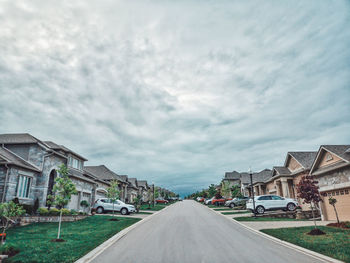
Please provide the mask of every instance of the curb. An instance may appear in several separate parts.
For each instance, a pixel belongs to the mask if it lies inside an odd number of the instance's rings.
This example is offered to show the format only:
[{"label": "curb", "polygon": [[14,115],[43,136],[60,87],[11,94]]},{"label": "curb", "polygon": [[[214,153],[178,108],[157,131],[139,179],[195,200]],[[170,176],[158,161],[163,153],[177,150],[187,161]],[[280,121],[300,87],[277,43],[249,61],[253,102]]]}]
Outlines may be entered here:
[{"label": "curb", "polygon": [[211,208],[207,207],[210,210],[215,213],[220,215],[229,220],[229,221],[239,225],[256,234],[266,238],[274,242],[284,246],[302,253],[322,261],[324,262],[333,263],[343,263],[345,262],[330,257],[299,246],[282,240],[269,235],[252,228],[236,220],[230,218],[222,214],[218,211],[212,210]]},{"label": "curb", "polygon": [[145,218],[128,227],[117,233],[113,236],[92,250],[82,257],[76,261],[74,262],[77,263],[88,263],[92,261],[103,252],[108,248],[119,240],[123,237],[129,232],[136,228],[138,226],[144,223],[154,216],[164,211],[170,207],[171,205],[168,206],[162,209],[151,214]]}]

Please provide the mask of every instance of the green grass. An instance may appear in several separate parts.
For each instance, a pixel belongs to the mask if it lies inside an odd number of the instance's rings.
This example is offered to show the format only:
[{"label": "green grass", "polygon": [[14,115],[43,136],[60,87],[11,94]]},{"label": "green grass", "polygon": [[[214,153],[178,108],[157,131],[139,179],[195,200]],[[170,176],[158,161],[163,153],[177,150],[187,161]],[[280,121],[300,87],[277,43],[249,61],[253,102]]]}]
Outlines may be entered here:
[{"label": "green grass", "polygon": [[140,210],[145,210],[158,211],[166,207],[168,205],[162,204],[155,204],[154,208],[151,204],[150,208],[149,210],[149,205],[147,204],[143,204],[142,206],[141,204]]},{"label": "green grass", "polygon": [[224,206],[208,205],[206,205],[210,208],[223,208]]},{"label": "green grass", "polygon": [[306,220],[299,219],[287,218],[283,218],[265,217],[258,217],[254,218],[253,216],[247,216],[243,217],[240,217],[234,218],[235,220],[240,221],[304,221]]},{"label": "green grass", "polygon": [[110,216],[92,216],[76,222],[62,222],[61,237],[67,242],[49,242],[57,237],[58,223],[37,223],[15,228],[10,228],[7,232],[7,239],[6,246],[12,246],[21,250],[18,254],[8,259],[6,262],[69,262],[74,262],[105,241],[123,229],[141,220],[136,218],[126,218],[118,217],[119,221],[109,221]]},{"label": "green grass", "polygon": [[232,209],[226,208],[215,208],[212,210],[219,211],[229,211]]},{"label": "green grass", "polygon": [[232,211],[228,212],[222,212],[222,214],[227,215],[241,214],[245,214],[251,212],[249,211]]},{"label": "green grass", "polygon": [[140,214],[154,214],[150,212],[139,211],[141,212],[135,213],[135,215]]},{"label": "green grass", "polygon": [[305,234],[314,228],[312,227],[284,228],[276,229],[266,229],[261,231],[265,233],[283,240],[317,252],[340,260],[345,262],[350,263],[350,230],[346,230],[337,228],[319,226],[321,227],[317,227],[326,233],[326,235],[316,236],[312,236]]}]

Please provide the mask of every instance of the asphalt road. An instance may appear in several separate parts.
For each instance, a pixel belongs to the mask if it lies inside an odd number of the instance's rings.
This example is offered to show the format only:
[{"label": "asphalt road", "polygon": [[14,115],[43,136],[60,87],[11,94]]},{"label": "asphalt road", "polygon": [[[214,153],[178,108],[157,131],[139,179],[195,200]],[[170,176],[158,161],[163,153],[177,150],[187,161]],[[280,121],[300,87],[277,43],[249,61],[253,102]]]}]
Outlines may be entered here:
[{"label": "asphalt road", "polygon": [[289,263],[324,262],[297,251],[286,247],[254,233],[233,222],[232,222],[210,210],[202,205],[192,201],[184,201],[176,203],[139,226],[132,230],[97,257],[93,262],[148,263],[221,263],[225,262],[230,263],[240,262],[269,263]]}]

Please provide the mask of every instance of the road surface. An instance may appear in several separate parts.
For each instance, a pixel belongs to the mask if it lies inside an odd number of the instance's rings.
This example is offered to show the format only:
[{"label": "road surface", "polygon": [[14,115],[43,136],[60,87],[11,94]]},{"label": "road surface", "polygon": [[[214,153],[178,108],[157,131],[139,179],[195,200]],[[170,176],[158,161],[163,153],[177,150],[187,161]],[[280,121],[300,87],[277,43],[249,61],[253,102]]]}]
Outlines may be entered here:
[{"label": "road surface", "polygon": [[310,256],[281,245],[262,236],[256,234],[229,220],[219,215],[200,204],[193,201],[178,202],[132,230],[94,259],[94,263],[106,262],[127,263],[237,263],[289,263],[324,262]]}]

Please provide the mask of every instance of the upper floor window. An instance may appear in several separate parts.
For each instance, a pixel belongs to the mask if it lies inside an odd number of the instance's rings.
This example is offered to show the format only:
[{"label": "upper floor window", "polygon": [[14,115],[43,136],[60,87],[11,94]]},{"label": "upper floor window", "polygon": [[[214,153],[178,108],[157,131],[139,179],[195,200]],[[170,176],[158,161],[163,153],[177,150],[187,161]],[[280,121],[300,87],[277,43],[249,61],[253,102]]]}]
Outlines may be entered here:
[{"label": "upper floor window", "polygon": [[83,162],[80,160],[71,156],[68,159],[68,166],[72,167],[76,169],[83,170]]},{"label": "upper floor window", "polygon": [[20,175],[19,174],[19,178],[17,188],[17,197],[22,198],[29,198],[30,189],[31,183],[32,178],[28,176]]}]

